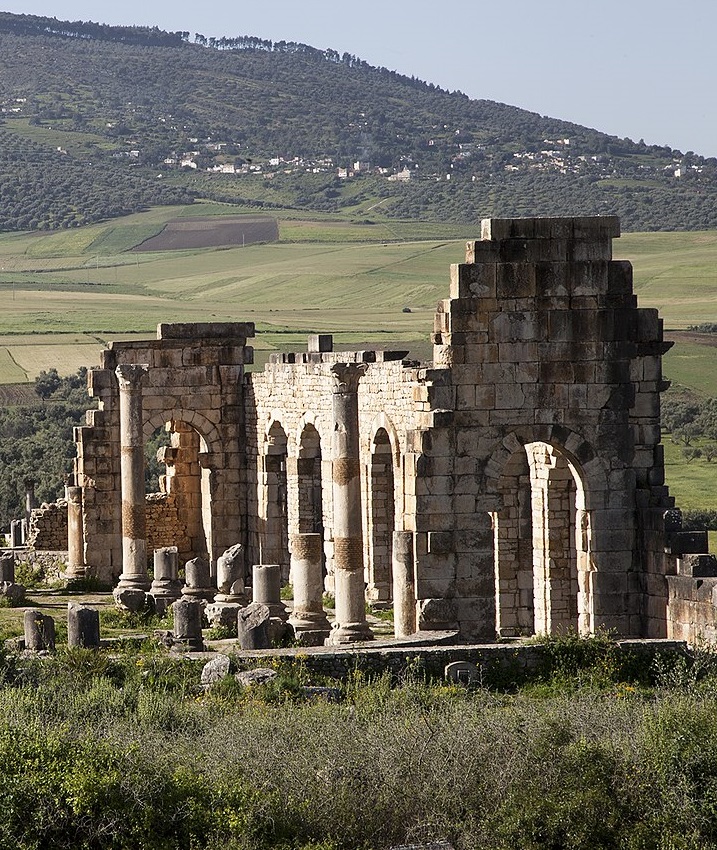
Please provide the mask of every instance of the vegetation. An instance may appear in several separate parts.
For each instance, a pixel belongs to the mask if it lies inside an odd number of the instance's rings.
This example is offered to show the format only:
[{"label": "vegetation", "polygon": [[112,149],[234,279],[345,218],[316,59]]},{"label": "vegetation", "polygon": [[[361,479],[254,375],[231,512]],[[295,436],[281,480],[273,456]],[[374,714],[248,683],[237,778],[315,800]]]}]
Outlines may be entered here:
[{"label": "vegetation", "polygon": [[61,495],[67,474],[71,471],[74,455],[73,428],[82,423],[91,402],[86,391],[86,370],[82,369],[73,376],[62,378],[54,368],[40,374],[35,380],[36,404],[0,408],[0,467],[3,471],[0,481],[0,525],[6,527],[10,519],[25,515],[25,479],[33,481],[37,498],[41,501],[52,501]]},{"label": "vegetation", "polygon": [[403,676],[369,678],[359,669],[340,686],[338,703],[307,695],[302,686],[317,683],[301,663],[279,667],[279,677],[269,684],[244,689],[230,676],[206,693],[199,686],[200,664],[170,658],[148,645],[111,654],[66,649],[44,661],[3,654],[0,694],[0,835],[3,847],[109,848],[116,850],[222,847],[348,850],[445,840],[462,849],[542,848],[653,850],[670,847],[709,848],[717,846],[717,825],[707,791],[717,780],[717,682],[713,655],[699,651],[692,659],[665,656],[650,668],[629,665],[604,636],[586,640],[569,637],[548,642],[545,667],[515,691],[515,685],[464,688],[428,680],[409,659]]},{"label": "vegetation", "polygon": [[[2,144],[11,154],[3,159],[3,191],[24,191],[29,170],[55,191],[48,194],[30,189],[31,205],[4,207],[0,230],[59,228],[140,209],[148,203],[177,203],[191,195],[272,210],[276,207],[351,213],[364,205],[381,218],[473,222],[486,215],[586,214],[618,213],[628,231],[717,227],[717,160],[609,136],[598,131],[487,100],[475,100],[385,68],[375,68],[356,56],[292,42],[272,42],[245,35],[218,37],[137,27],[115,27],[89,22],[65,22],[46,17],[0,13],[0,101],[5,117]],[[130,182],[123,188],[120,173]]]}]

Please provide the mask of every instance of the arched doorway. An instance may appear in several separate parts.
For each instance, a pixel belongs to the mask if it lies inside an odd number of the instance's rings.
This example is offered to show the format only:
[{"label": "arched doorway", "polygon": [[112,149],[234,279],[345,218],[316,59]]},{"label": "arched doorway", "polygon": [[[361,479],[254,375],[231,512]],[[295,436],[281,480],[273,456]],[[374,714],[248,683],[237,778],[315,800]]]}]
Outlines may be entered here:
[{"label": "arched doorway", "polygon": [[393,453],[389,435],[386,429],[382,427],[376,431],[371,446],[370,479],[370,526],[368,538],[369,551],[368,556],[367,595],[370,600],[387,601],[392,598],[392,538],[395,527],[394,478]]},{"label": "arched doorway", "polygon": [[576,462],[559,446],[537,441],[528,443],[514,452],[504,466],[498,485],[501,507],[493,514],[496,592],[496,614],[498,635],[588,633],[591,629],[593,600],[591,596],[589,515],[586,510],[583,477]]},{"label": "arched doorway", "polygon": [[287,492],[287,436],[280,422],[274,421],[269,429],[264,447],[263,466],[264,488],[264,530],[261,549],[261,561],[265,564],[280,564],[282,571],[282,581],[287,582],[289,574],[288,527]]}]

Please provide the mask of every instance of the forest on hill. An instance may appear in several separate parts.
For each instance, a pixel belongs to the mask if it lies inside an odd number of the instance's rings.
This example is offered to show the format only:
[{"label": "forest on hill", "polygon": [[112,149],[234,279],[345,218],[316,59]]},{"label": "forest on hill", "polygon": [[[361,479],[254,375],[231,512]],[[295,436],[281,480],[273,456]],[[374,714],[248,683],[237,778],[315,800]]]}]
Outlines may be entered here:
[{"label": "forest on hill", "polygon": [[470,223],[485,216],[619,214],[625,231],[717,228],[717,160],[625,139],[488,100],[476,100],[385,68],[376,68],[354,56],[291,42],[272,42],[248,36],[214,38],[186,32],[166,33],[155,28],[119,27],[0,12],[1,197],[13,200],[0,223],[1,230],[42,229],[73,226],[160,204],[186,203],[190,196],[247,204],[352,213],[364,205],[380,205],[380,216]]}]

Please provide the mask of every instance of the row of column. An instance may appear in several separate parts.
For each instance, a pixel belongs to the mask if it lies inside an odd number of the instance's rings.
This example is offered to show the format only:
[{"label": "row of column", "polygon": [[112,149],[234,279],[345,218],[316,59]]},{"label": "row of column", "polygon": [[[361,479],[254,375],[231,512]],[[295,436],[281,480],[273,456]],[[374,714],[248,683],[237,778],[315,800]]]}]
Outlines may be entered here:
[{"label": "row of column", "polygon": [[[327,644],[334,645],[370,640],[373,636],[366,620],[365,605],[359,442],[358,385],[368,366],[363,363],[337,363],[330,368],[334,380],[332,398],[332,473],[336,616]],[[148,373],[148,365],[119,365],[116,370],[119,385],[121,506],[122,532],[122,571],[114,596],[120,602],[135,594],[145,593],[151,588],[147,572],[142,387]],[[394,532],[394,597],[399,633],[415,632],[415,602],[413,588],[412,533]],[[77,578],[83,574],[81,487],[70,487],[68,491],[68,539],[70,574]],[[311,577],[302,581],[301,574],[310,575],[306,569],[295,571],[298,610],[311,611],[316,607],[315,595],[323,588],[317,587],[312,567]],[[297,549],[297,564],[321,563],[320,535],[297,535],[291,546]],[[314,552],[314,537],[318,539],[318,553]]]}]

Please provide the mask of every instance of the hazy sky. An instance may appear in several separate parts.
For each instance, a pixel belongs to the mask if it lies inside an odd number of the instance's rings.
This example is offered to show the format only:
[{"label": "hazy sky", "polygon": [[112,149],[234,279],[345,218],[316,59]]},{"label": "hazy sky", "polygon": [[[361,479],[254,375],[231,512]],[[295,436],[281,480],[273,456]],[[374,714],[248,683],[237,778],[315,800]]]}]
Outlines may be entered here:
[{"label": "hazy sky", "polygon": [[291,40],[354,54],[365,60],[479,98],[503,102],[614,134],[708,156],[717,156],[717,115],[713,89],[717,80],[717,2],[713,0],[682,0],[681,4],[657,0],[517,0],[450,0],[430,3],[413,0],[366,0],[350,3],[333,0],[242,2],[227,0],[203,3],[180,0],[124,0],[110,3],[94,0],[8,0],[0,5],[4,11],[52,16],[70,20],[90,20],[113,24],[140,24],[213,36],[251,35],[272,40]]}]

